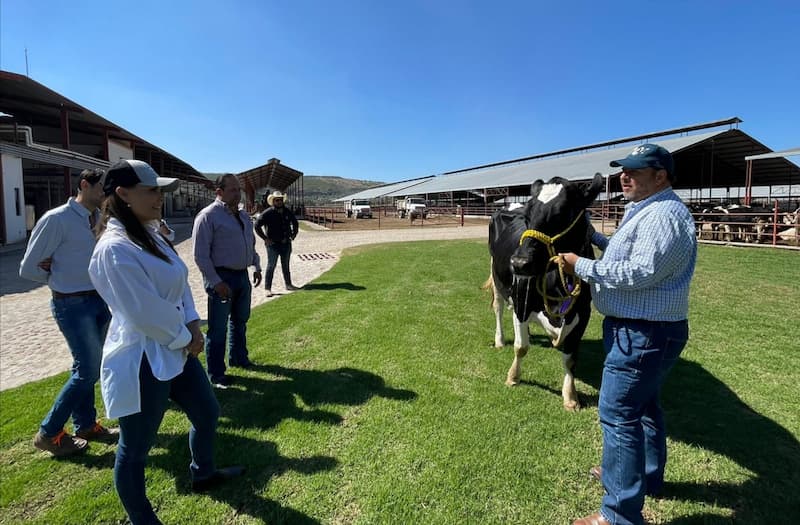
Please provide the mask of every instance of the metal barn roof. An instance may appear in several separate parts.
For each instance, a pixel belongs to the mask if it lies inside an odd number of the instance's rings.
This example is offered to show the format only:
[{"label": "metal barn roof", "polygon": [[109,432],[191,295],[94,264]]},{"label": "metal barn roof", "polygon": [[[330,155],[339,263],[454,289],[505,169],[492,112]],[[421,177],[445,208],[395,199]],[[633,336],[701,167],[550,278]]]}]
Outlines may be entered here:
[{"label": "metal barn roof", "polygon": [[386,185],[379,186],[358,192],[335,200],[334,202],[341,202],[353,199],[375,199],[393,194],[393,192],[399,191],[408,190],[430,180],[434,176],[430,176],[411,180],[404,181]]},{"label": "metal barn roof", "polygon": [[[633,145],[645,142],[640,140],[612,148],[596,149],[527,161],[512,161],[440,175],[411,188],[400,188],[384,195],[398,197],[408,195],[418,195],[499,188],[525,187],[538,179],[547,180],[556,175],[569,180],[589,180],[598,172],[606,176],[617,174],[619,170],[609,166],[610,161],[626,157]],[[652,141],[666,148],[674,155],[678,180],[674,185],[675,189],[746,186],[746,169],[745,156],[769,152],[769,148],[738,129],[712,131],[667,139],[656,138]],[[753,185],[761,186],[800,183],[800,167],[783,157],[764,159],[754,167]]]},{"label": "metal barn roof", "polygon": [[[598,172],[606,176],[619,172],[619,168],[612,168],[608,165],[611,161],[625,157],[632,147],[627,146],[549,158],[460,172],[437,177],[413,188],[415,194],[426,194],[454,191],[466,191],[475,189],[529,185],[538,179],[548,180],[553,177],[557,176],[570,180],[589,180]],[[657,142],[672,153],[721,134],[724,130],[697,135]],[[394,192],[393,196],[400,196],[403,192]]]},{"label": "metal barn roof", "polygon": [[[34,127],[43,132],[48,128],[55,129],[50,133],[57,133],[53,142],[61,142],[61,132],[56,129],[63,118],[68,119],[71,145],[72,149],[79,149],[83,146],[98,148],[104,137],[130,142],[133,148],[134,157],[149,163],[163,176],[175,177],[205,185],[207,181],[199,172],[186,162],[128,131],[114,123],[26,76],[6,71],[0,71],[0,110],[8,115],[2,119],[24,126]],[[37,141],[42,139],[37,135]]]},{"label": "metal barn roof", "polygon": [[781,157],[796,156],[800,156],[800,147],[785,150],[768,153],[761,154],[757,155],[753,155],[745,157],[745,160],[755,160],[776,158]]},{"label": "metal barn roof", "polygon": [[237,174],[245,190],[250,189],[254,192],[263,188],[273,188],[278,190],[284,192],[298,179],[303,176],[302,172],[282,164],[278,158],[271,158],[266,164]]}]

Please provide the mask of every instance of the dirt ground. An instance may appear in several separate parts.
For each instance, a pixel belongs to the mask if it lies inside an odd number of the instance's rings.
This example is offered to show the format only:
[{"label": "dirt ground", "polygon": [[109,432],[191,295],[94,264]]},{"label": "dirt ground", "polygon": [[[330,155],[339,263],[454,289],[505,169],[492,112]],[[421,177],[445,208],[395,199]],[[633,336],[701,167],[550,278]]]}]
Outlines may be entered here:
[{"label": "dirt ground", "polygon": [[[461,226],[460,217],[448,216],[434,216],[432,215],[425,219],[415,219],[413,222],[409,219],[400,219],[394,216],[378,216],[377,214],[371,219],[345,219],[338,216],[332,225],[330,219],[320,225],[328,229],[348,231],[360,231],[386,229],[400,229],[434,227],[457,227]],[[486,218],[464,218],[464,226],[473,226],[488,225],[490,219]]]}]

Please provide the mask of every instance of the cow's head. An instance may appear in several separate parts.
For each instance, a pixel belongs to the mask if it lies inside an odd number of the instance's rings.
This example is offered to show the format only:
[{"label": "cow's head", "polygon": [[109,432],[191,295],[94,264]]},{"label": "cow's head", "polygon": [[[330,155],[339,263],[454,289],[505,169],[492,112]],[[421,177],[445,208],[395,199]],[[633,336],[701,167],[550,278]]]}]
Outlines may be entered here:
[{"label": "cow's head", "polygon": [[556,176],[545,183],[541,179],[533,183],[531,189],[531,197],[524,210],[528,230],[540,233],[531,236],[525,235],[511,258],[512,271],[519,276],[533,276],[544,275],[550,255],[547,243],[543,238],[556,238],[552,248],[556,252],[580,252],[586,242],[588,222],[582,219],[588,206],[593,202],[604,186],[602,174],[597,173],[591,183],[572,182]]}]

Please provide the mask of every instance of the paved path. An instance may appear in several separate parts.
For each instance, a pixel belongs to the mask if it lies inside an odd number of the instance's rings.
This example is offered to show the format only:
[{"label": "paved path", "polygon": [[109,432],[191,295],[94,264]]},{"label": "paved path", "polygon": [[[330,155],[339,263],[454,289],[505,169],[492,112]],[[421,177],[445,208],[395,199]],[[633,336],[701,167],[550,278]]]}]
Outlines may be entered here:
[{"label": "paved path", "polygon": [[[0,253],[0,390],[9,389],[28,382],[57,374],[70,368],[72,360],[63,338],[50,314],[50,289],[19,278],[17,274],[23,251],[11,249]],[[367,244],[420,240],[486,238],[487,226],[478,226],[435,228],[422,227],[394,230],[362,231],[343,231],[325,230],[301,231],[293,247],[291,265],[294,284],[303,285],[315,279],[330,269],[339,259],[344,248]],[[207,304],[200,274],[192,260],[190,234],[191,224],[174,224],[178,242],[175,247],[190,269],[189,279],[199,314],[205,320]],[[277,295],[270,299],[266,297],[263,287],[253,291],[252,306],[276,299],[285,292],[280,269],[276,269],[273,290]],[[260,252],[265,267],[265,251],[260,243]]]}]

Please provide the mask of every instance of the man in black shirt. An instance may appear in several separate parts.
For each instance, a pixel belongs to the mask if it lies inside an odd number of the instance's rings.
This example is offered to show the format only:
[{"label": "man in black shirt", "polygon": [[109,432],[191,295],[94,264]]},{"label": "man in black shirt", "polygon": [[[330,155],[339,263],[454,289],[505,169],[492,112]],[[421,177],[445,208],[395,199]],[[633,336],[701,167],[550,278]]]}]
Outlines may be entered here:
[{"label": "man in black shirt", "polygon": [[292,284],[289,265],[292,248],[292,242],[298,234],[298,222],[293,212],[284,206],[285,196],[280,191],[275,191],[268,197],[267,202],[270,207],[260,215],[255,223],[255,233],[264,240],[266,244],[268,260],[265,279],[266,292],[268,297],[272,297],[272,281],[279,256],[286,290],[291,291],[299,289]]}]

